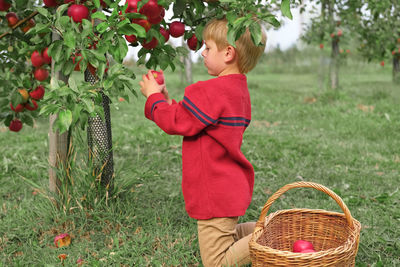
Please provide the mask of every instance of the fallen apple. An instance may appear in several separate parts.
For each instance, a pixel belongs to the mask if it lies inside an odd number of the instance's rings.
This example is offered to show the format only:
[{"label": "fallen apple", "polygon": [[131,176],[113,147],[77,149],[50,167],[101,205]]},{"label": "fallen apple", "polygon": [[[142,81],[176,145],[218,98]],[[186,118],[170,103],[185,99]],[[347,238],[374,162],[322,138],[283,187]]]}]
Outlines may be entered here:
[{"label": "fallen apple", "polygon": [[64,234],[57,235],[54,239],[54,243],[57,248],[66,247],[64,246],[69,246],[71,242],[71,238],[69,234],[67,233],[62,233]]}]

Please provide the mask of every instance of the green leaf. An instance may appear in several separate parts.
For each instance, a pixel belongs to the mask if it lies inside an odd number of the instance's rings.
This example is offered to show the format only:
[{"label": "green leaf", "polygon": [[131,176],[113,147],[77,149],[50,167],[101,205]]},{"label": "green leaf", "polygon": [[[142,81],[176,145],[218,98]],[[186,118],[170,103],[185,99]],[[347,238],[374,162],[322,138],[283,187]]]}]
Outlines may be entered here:
[{"label": "green leaf", "polygon": [[65,132],[70,126],[72,122],[72,113],[71,111],[67,109],[68,110],[61,110],[58,115],[58,124],[60,132],[61,133]]},{"label": "green leaf", "polygon": [[108,22],[105,21],[101,23],[96,26],[96,28],[100,33],[104,33],[109,27],[109,26]]},{"label": "green leaf", "polygon": [[120,60],[118,60],[118,62],[123,60],[123,57],[124,59],[128,51],[128,47],[126,42],[124,38],[121,36],[119,36],[118,39],[119,43],[118,41],[118,48],[120,52],[119,55],[120,53]]},{"label": "green leaf", "polygon": [[68,84],[72,91],[73,91],[79,94],[79,90],[77,86],[76,82],[74,78],[74,76],[70,76],[68,80]]},{"label": "green leaf", "polygon": [[96,12],[90,16],[92,17],[90,18],[94,19],[107,20],[107,17],[102,11],[98,11]]},{"label": "green leaf", "polygon": [[48,19],[50,16],[51,18],[51,16],[47,9],[46,9],[42,7],[36,7],[36,9],[39,13],[40,14],[46,18]]},{"label": "green leaf", "polygon": [[281,6],[281,10],[282,14],[290,19],[293,19],[292,12],[291,14],[290,7],[290,0],[282,0]]},{"label": "green leaf", "polygon": [[90,113],[92,113],[94,110],[94,104],[92,100],[86,99],[85,98],[81,100],[84,102],[84,103],[86,107],[86,110]]},{"label": "green leaf", "polygon": [[[93,0],[94,4],[97,9],[100,7],[100,0]],[[92,17],[93,19],[93,16]]]},{"label": "green leaf", "polygon": [[262,40],[262,32],[261,27],[257,22],[253,22],[250,26],[249,28],[251,35],[252,40],[255,45],[260,45]]},{"label": "green leaf", "polygon": [[76,44],[75,34],[73,32],[69,31],[68,32],[67,31],[65,35],[64,33],[64,44],[69,47],[71,48],[75,48]]}]

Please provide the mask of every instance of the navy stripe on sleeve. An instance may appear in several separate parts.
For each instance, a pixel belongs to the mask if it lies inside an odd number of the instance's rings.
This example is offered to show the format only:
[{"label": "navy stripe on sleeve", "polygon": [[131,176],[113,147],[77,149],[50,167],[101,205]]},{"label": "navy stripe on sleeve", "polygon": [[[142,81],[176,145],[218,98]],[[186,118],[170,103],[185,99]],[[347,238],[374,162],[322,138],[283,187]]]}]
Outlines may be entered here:
[{"label": "navy stripe on sleeve", "polygon": [[163,102],[166,102],[166,100],[159,100],[155,102],[154,102],[151,108],[151,117],[154,118],[153,116],[153,112],[155,108],[156,104]]},{"label": "navy stripe on sleeve", "polygon": [[199,120],[207,126],[211,124],[219,124],[227,126],[233,126],[246,127],[249,125],[250,121],[249,119],[242,117],[235,116],[229,117],[221,117],[217,119],[214,119],[210,117],[200,110],[190,99],[185,96],[184,95],[183,106],[187,109]]}]

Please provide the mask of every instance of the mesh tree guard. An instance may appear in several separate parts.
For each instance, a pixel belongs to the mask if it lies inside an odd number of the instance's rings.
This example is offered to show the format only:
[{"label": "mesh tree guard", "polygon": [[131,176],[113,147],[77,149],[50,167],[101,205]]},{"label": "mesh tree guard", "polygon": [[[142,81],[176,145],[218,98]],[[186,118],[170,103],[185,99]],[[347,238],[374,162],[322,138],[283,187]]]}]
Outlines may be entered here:
[{"label": "mesh tree guard", "polygon": [[[89,158],[93,163],[96,177],[101,176],[101,184],[110,190],[113,188],[113,181],[114,175],[113,162],[112,139],[111,127],[110,110],[109,103],[110,105],[110,99],[102,91],[102,102],[104,113],[104,122],[98,114],[94,117],[89,117],[87,131],[87,135],[89,154]],[[86,82],[95,83],[97,79],[87,68],[84,75]]]}]

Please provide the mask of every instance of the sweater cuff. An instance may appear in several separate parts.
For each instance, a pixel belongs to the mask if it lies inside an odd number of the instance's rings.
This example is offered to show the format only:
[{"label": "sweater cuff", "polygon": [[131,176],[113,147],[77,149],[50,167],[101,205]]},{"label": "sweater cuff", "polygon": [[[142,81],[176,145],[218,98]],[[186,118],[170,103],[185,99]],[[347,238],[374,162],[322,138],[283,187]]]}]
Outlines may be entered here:
[{"label": "sweater cuff", "polygon": [[145,117],[150,120],[153,120],[153,113],[155,109],[157,104],[162,102],[166,102],[164,95],[161,93],[155,93],[153,94],[152,94],[148,97],[146,102],[145,105]]}]

